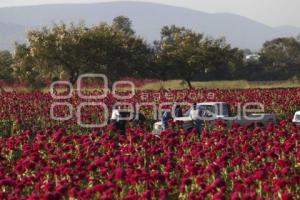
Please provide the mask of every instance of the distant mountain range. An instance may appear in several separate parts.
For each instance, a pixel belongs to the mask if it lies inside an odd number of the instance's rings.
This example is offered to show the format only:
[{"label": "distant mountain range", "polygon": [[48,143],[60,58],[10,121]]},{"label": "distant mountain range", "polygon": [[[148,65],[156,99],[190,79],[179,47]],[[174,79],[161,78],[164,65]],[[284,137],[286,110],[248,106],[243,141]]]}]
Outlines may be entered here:
[{"label": "distant mountain range", "polygon": [[121,15],[128,16],[133,22],[134,28],[138,34],[145,38],[149,43],[159,38],[161,26],[175,24],[179,26],[184,26],[213,37],[218,37],[225,36],[230,43],[234,46],[242,48],[248,48],[254,50],[258,50],[266,40],[284,36],[295,36],[300,34],[300,28],[287,26],[277,27],[271,27],[244,17],[237,15],[225,13],[220,13],[212,14],[189,9],[171,6],[150,3],[134,2],[113,2],[109,3],[79,4],[64,4],[0,8],[0,49],[7,49],[12,50],[14,47],[14,42],[26,42],[26,31],[62,21],[67,22],[78,22],[83,21],[89,25],[98,24],[102,22],[111,22],[114,17]]}]

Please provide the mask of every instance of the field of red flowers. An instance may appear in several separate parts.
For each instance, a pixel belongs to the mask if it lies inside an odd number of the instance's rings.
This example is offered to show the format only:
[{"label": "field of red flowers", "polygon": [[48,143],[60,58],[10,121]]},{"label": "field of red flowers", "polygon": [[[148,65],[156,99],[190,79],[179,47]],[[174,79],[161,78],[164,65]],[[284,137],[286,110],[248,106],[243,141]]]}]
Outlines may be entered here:
[{"label": "field of red flowers", "polygon": [[[55,102],[68,102],[75,107],[84,101],[93,101],[80,99],[75,93],[72,98],[65,100],[54,100],[49,93],[36,92],[24,93],[0,93],[0,199],[159,199],[281,199],[285,200],[294,199],[300,199],[300,130],[290,122],[295,111],[300,108],[300,89],[276,89],[272,90],[252,89],[250,90],[206,90],[156,91],[138,92],[128,103],[154,102],[159,103],[174,101],[187,102],[222,101],[229,102],[233,107],[239,103],[259,102],[264,104],[267,112],[275,112],[279,120],[279,124],[270,124],[266,127],[247,128],[235,124],[231,127],[227,127],[221,122],[216,123],[214,127],[204,130],[200,136],[195,130],[188,132],[183,131],[174,124],[159,137],[152,135],[147,127],[143,129],[131,127],[126,130],[126,135],[119,135],[109,126],[99,129],[89,129],[81,127],[77,124],[76,117],[64,122],[54,121],[50,116],[50,106]],[[87,107],[82,117],[85,122],[91,122],[102,115],[101,108],[93,107]],[[110,93],[107,98],[100,101],[111,108],[116,101]],[[56,109],[57,115],[63,116],[68,114],[68,109],[62,107]],[[144,106],[143,112],[150,119],[153,115],[150,108]],[[93,95],[97,92],[90,92],[86,95]]]}]

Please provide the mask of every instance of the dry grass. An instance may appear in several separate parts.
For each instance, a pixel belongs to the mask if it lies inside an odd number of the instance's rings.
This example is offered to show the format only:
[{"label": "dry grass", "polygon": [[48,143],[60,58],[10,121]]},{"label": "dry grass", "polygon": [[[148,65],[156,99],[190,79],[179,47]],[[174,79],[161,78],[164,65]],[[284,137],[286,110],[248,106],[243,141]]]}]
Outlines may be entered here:
[{"label": "dry grass", "polygon": [[[219,81],[197,82],[192,82],[192,84],[194,88],[214,89],[243,89],[260,88],[264,89],[283,88],[289,88],[300,87],[300,81],[281,81],[255,82],[251,82],[243,80],[237,80],[233,81]],[[172,81],[167,81],[163,82],[163,81],[151,83],[145,85],[142,87],[136,89],[140,90],[149,90],[170,89],[174,90],[183,89],[187,89],[188,85],[184,82],[179,80],[170,80]],[[4,88],[6,92],[7,91],[26,92],[32,91],[28,88],[21,87],[15,88],[8,88],[10,87]],[[49,92],[50,88],[45,88],[41,90],[44,92]],[[119,91],[129,90],[131,88],[123,88]],[[96,89],[87,89],[87,91],[94,90]]]},{"label": "dry grass", "polygon": [[[300,82],[298,81],[284,81],[280,82],[276,81],[272,82],[251,82],[243,80],[237,80],[235,81],[220,81],[198,82],[193,82],[192,84],[194,88],[217,89],[215,88],[222,89],[241,89],[260,88],[287,88],[300,87]],[[141,88],[139,89],[144,90],[158,90],[162,88],[169,89],[184,89],[189,88],[187,84],[181,81],[177,80],[172,80],[174,81],[160,82],[148,84]]]}]

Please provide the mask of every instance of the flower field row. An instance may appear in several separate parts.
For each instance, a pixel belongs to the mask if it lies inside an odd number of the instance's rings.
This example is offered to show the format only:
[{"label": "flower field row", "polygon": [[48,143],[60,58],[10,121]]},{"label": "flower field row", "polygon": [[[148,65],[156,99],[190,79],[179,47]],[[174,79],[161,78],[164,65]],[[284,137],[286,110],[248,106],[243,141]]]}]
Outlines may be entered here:
[{"label": "flower field row", "polygon": [[[134,127],[126,129],[126,135],[119,135],[109,126],[102,129],[85,129],[79,126],[73,118],[65,122],[53,121],[50,116],[50,106],[55,101],[50,94],[38,92],[24,93],[0,93],[0,199],[151,199],[246,199],[300,199],[300,129],[290,122],[293,113],[300,107],[300,89],[256,90],[204,90],[145,92],[138,92],[129,102],[134,104],[144,102],[154,102],[158,103],[172,101],[188,102],[221,101],[229,102],[233,107],[239,103],[254,102],[260,102],[264,104],[267,111],[277,113],[280,123],[252,129],[235,124],[228,128],[221,122],[217,122],[213,128],[205,129],[200,135],[194,130],[186,132],[174,124],[159,137],[152,135],[148,130]],[[75,95],[71,99],[58,101],[71,103],[75,107],[85,101]],[[88,108],[84,116],[85,120],[92,121],[93,117],[88,115],[92,111],[101,115],[101,110]],[[100,100],[111,108],[116,101],[110,94],[106,99]],[[152,115],[151,110],[145,107],[143,111],[149,119]],[[64,115],[68,111],[64,108],[57,109],[58,115]]]}]

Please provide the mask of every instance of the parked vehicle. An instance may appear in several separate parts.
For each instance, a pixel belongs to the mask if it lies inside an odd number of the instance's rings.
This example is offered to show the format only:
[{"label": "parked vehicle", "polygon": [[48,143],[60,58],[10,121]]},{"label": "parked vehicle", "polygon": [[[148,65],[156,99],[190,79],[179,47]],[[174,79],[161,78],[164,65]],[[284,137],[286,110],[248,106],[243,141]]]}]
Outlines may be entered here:
[{"label": "parked vehicle", "polygon": [[[199,118],[207,123],[213,123],[218,120],[222,120],[224,122],[228,125],[235,123],[242,125],[253,125],[255,124],[266,125],[271,122],[276,124],[276,118],[275,114],[259,113],[247,113],[243,114],[239,113],[238,115],[234,116],[231,112],[231,108],[229,104],[224,102],[207,102],[203,103],[198,103],[197,108],[199,111]],[[174,118],[174,122],[181,122],[183,130],[191,130],[194,126],[193,120],[190,116],[191,108],[184,114],[184,117]],[[153,134],[159,134],[162,130],[162,122],[155,122],[154,127]]]}]

